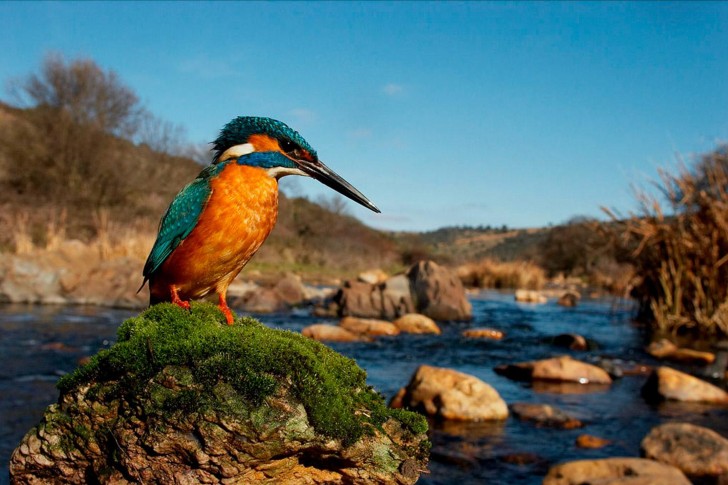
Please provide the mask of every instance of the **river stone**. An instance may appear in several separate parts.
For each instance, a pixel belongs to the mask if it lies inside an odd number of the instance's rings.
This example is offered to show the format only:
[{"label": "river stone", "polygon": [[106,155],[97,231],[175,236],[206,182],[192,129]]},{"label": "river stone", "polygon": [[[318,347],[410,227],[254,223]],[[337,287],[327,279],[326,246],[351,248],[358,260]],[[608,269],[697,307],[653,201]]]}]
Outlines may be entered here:
[{"label": "river stone", "polygon": [[399,334],[400,332],[397,326],[392,323],[386,321],[375,319],[367,319],[352,317],[344,317],[339,324],[340,327],[356,334],[371,336],[394,336]]},{"label": "river stone", "polygon": [[577,437],[575,442],[576,446],[580,448],[591,449],[599,449],[611,444],[611,441],[600,437],[588,434],[582,434]]},{"label": "river stone", "polygon": [[472,421],[500,420],[508,418],[508,407],[496,390],[486,383],[476,377],[450,369],[423,365],[416,370],[407,386],[401,389],[393,399],[390,405],[396,408],[403,407],[423,412],[431,416],[447,420]]},{"label": "river stone", "polygon": [[314,324],[304,328],[301,332],[303,336],[319,341],[340,342],[355,342],[364,340],[361,336],[349,330],[338,326],[326,324]]},{"label": "river stone", "polygon": [[589,484],[600,485],[691,485],[691,483],[678,468],[651,460],[639,458],[615,457],[611,458],[592,460],[578,460],[557,465],[551,468],[541,484],[546,485],[584,485]]},{"label": "river stone", "polygon": [[653,428],[641,442],[641,450],[644,457],[675,466],[691,477],[712,477],[716,478],[724,474],[728,474],[728,440],[717,433],[707,428],[687,423],[666,423]]},{"label": "river stone", "polygon": [[596,366],[573,359],[569,355],[536,361],[496,366],[495,371],[500,374],[516,380],[539,380],[573,382],[584,384],[611,384],[612,380],[607,372]]},{"label": "river stone", "polygon": [[402,333],[417,334],[441,334],[441,331],[435,321],[425,315],[414,313],[408,313],[396,319],[393,323]]},{"label": "river stone", "polygon": [[271,329],[250,318],[236,320],[234,326],[225,325],[223,315],[213,304],[193,302],[191,312],[167,303],[157,305],[120,325],[117,343],[59,382],[59,402],[48,407],[40,424],[29,431],[11,457],[10,476],[12,484],[67,483],[223,483],[316,484],[331,483],[414,484],[427,463],[426,420],[413,412],[388,410],[381,396],[366,384],[366,374],[352,360],[295,333]]},{"label": "river stone", "polygon": [[467,299],[463,285],[456,272],[452,270],[439,265],[432,261],[420,261],[409,268],[406,274],[409,279],[411,288],[417,311],[437,321],[467,321],[472,319],[472,306]]},{"label": "river stone", "polygon": [[530,303],[535,303],[542,304],[547,303],[548,300],[546,296],[535,290],[518,289],[515,293],[514,297],[517,302]]},{"label": "river stone", "polygon": [[461,336],[468,338],[484,339],[495,340],[500,340],[504,337],[504,333],[501,331],[496,329],[483,327],[484,328],[475,328],[467,329],[461,332]]},{"label": "river stone", "polygon": [[691,402],[700,402],[718,404],[728,404],[728,392],[700,379],[668,367],[662,366],[653,371],[642,389],[642,396],[649,401],[672,400]]},{"label": "river stone", "polygon": [[518,402],[510,405],[509,408],[512,414],[517,418],[521,420],[531,422],[539,426],[564,429],[570,429],[579,428],[583,426],[582,422],[559,409],[547,404],[539,404]]}]

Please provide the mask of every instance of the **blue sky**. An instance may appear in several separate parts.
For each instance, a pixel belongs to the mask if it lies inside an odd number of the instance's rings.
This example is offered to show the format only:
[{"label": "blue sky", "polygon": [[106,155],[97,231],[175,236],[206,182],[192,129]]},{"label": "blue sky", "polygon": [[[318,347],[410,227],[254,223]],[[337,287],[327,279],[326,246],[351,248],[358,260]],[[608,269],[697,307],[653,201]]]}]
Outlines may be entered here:
[{"label": "blue sky", "polygon": [[[601,216],[602,204],[626,212],[634,207],[631,185],[648,185],[662,166],[674,166],[677,152],[685,157],[710,150],[728,138],[728,3],[553,3],[287,2],[257,3],[157,2],[65,3],[1,2],[0,7],[0,83],[36,71],[47,51],[57,51],[69,58],[86,57],[119,74],[154,114],[184,127],[192,143],[212,141],[223,124],[238,115],[263,115],[283,120],[300,132],[326,162],[383,209],[380,216],[350,203],[350,212],[373,227],[398,230],[427,230],[448,225],[501,225],[530,227],[561,223],[575,215]],[[285,191],[317,198],[332,191],[314,181],[299,178],[282,184]]]}]

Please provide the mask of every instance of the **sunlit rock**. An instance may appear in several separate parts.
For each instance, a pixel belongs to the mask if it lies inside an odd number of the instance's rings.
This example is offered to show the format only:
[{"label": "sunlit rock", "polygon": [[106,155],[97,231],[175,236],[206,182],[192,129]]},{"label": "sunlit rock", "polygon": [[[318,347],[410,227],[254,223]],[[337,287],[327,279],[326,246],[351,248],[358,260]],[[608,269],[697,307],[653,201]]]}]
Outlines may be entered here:
[{"label": "sunlit rock", "polygon": [[425,315],[414,313],[408,313],[396,319],[393,323],[402,333],[417,334],[441,334],[441,331],[435,321]]},{"label": "sunlit rock", "polygon": [[541,380],[574,382],[584,384],[610,384],[612,380],[607,372],[596,366],[573,359],[569,355],[536,361],[496,366],[495,371],[500,374],[516,380]]},{"label": "sunlit rock", "polygon": [[502,420],[508,418],[508,407],[495,389],[481,380],[468,374],[449,369],[422,365],[417,370],[406,387],[401,389],[396,396],[392,399],[391,406],[397,408],[403,407],[423,412],[434,417],[449,420],[474,421],[495,420]]},{"label": "sunlit rock", "polygon": [[644,457],[675,466],[692,478],[711,478],[716,479],[720,476],[728,473],[728,439],[707,428],[687,423],[677,423],[673,422],[660,425],[651,430],[641,443],[641,450]]},{"label": "sunlit rock", "polygon": [[728,392],[700,379],[674,369],[663,366],[653,371],[642,389],[642,394],[648,401],[673,400],[691,402],[700,402],[718,404],[728,404]]},{"label": "sunlit rock", "polygon": [[640,458],[616,457],[611,458],[592,460],[578,460],[557,465],[551,468],[543,481],[543,485],[573,485],[596,484],[623,485],[635,484],[644,485],[691,485],[691,483],[678,468],[651,460]]},{"label": "sunlit rock", "polygon": [[338,342],[353,342],[366,340],[366,338],[339,326],[326,324],[315,324],[305,327],[301,332],[303,336],[319,341]]},{"label": "sunlit rock", "polygon": [[352,317],[344,317],[339,324],[340,327],[358,335],[375,336],[394,336],[399,334],[400,332],[399,328],[392,323],[386,321],[375,319],[367,319]]},{"label": "sunlit rock", "polygon": [[500,340],[506,335],[500,330],[489,328],[473,328],[462,331],[461,334],[462,336],[468,338],[485,339],[496,340]]},{"label": "sunlit rock", "polygon": [[532,303],[543,304],[548,302],[548,298],[539,292],[535,290],[517,289],[514,296],[517,302]]}]

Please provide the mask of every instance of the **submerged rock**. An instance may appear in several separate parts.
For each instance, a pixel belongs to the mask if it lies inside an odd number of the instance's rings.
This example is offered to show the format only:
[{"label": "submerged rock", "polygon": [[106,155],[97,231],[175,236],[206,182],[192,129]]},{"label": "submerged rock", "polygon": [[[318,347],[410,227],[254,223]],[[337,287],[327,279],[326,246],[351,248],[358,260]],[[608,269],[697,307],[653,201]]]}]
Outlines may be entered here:
[{"label": "submerged rock", "polygon": [[537,426],[565,429],[570,429],[579,428],[583,426],[582,422],[559,409],[547,404],[539,404],[518,402],[510,405],[509,409],[516,418],[533,423]]},{"label": "submerged rock", "polygon": [[500,420],[508,418],[508,407],[496,390],[486,383],[476,377],[450,369],[422,365],[417,370],[406,387],[401,389],[396,396],[392,399],[391,406],[395,408],[405,407],[422,411],[431,416],[447,420],[472,421]]},{"label": "submerged rock", "polygon": [[599,449],[611,444],[611,441],[600,437],[588,434],[582,434],[577,437],[575,441],[576,446],[580,448],[591,449]]},{"label": "submerged rock", "polygon": [[461,334],[463,337],[470,338],[484,339],[495,340],[500,340],[504,338],[505,334],[501,331],[496,329],[483,327],[484,328],[473,328],[462,331]]},{"label": "submerged rock", "polygon": [[557,465],[551,468],[543,481],[543,485],[576,485],[593,484],[626,485],[630,484],[649,485],[690,485],[690,482],[678,468],[646,459],[638,458],[616,457],[611,458],[592,460],[578,460]]},{"label": "submerged rock", "polygon": [[70,483],[415,483],[427,460],[426,421],[418,414],[387,408],[381,396],[365,384],[366,374],[352,360],[296,333],[269,329],[253,319],[238,319],[233,327],[225,325],[218,309],[202,302],[188,312],[170,304],[160,304],[121,324],[117,344],[93,357],[89,363],[59,381],[60,401],[47,409],[40,424],[27,433],[10,462],[11,481],[16,484],[57,482]]},{"label": "submerged rock", "polygon": [[642,456],[664,463],[675,466],[680,469],[687,475],[694,478],[700,477],[704,478],[711,477],[716,479],[720,476],[728,473],[728,440],[712,430],[699,426],[687,423],[666,423],[652,429],[641,443]]}]

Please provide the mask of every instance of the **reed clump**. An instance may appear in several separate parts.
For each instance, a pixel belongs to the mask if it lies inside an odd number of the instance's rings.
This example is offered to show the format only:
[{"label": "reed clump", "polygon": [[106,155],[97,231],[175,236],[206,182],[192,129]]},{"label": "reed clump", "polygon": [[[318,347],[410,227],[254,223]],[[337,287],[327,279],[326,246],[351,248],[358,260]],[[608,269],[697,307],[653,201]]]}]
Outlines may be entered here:
[{"label": "reed clump", "polygon": [[487,258],[475,263],[464,264],[458,268],[458,274],[464,285],[472,287],[504,289],[509,288],[542,289],[546,281],[545,271],[535,263],[528,261],[511,261],[503,262]]},{"label": "reed clump", "polygon": [[[655,330],[676,333],[681,332],[703,336],[728,335],[728,211],[728,145],[724,145],[713,152],[701,157],[691,170],[683,164],[674,172],[662,170],[657,185],[665,202],[643,191],[638,192],[639,212],[619,222],[620,244],[632,250],[633,263],[641,280],[632,292],[639,302],[639,318],[651,322]],[[615,214],[607,210],[614,220],[619,220]]]}]

